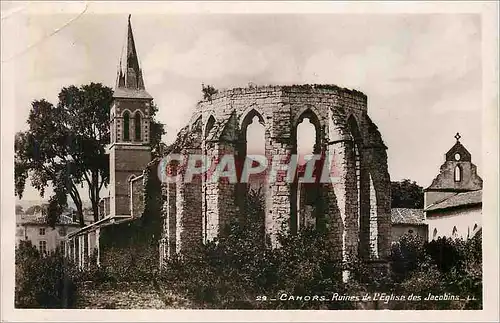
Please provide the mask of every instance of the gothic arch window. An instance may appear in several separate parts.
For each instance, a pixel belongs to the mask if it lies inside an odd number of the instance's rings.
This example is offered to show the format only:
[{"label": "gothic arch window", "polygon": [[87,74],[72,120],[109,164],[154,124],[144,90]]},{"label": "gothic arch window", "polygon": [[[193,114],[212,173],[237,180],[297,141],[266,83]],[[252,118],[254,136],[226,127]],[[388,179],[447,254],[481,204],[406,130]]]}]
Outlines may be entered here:
[{"label": "gothic arch window", "polygon": [[130,115],[128,111],[125,111],[123,114],[123,140],[126,141],[130,141],[130,119]]},{"label": "gothic arch window", "polygon": [[456,227],[457,226],[454,226],[452,231],[452,235],[453,237],[457,237],[458,233],[457,231],[458,231]]},{"label": "gothic arch window", "polygon": [[473,232],[474,231],[477,229],[478,225],[476,223],[473,228]]},{"label": "gothic arch window", "polygon": [[433,240],[437,238],[437,230],[438,229],[434,228],[433,233]]},{"label": "gothic arch window", "polygon": [[135,139],[137,141],[141,141],[141,115],[139,111],[138,110],[135,114],[134,121]]},{"label": "gothic arch window", "polygon": [[458,166],[455,166],[454,173],[454,178],[455,182],[460,182],[462,178],[462,171],[460,167],[460,166],[456,165]]},{"label": "gothic arch window", "polygon": [[208,119],[205,129],[204,133],[204,137],[207,138],[209,133],[210,133],[211,129],[214,127],[216,119],[211,115]]},{"label": "gothic arch window", "polygon": [[[240,144],[237,145],[238,157],[237,171],[240,175],[240,181],[237,185],[238,194],[242,196],[237,199],[239,205],[244,208],[247,204],[249,200],[248,195],[251,191],[264,193],[265,180],[264,173],[250,175],[249,172],[243,172],[247,165],[254,165],[249,167],[255,167],[263,162],[258,159],[251,158],[250,155],[265,156],[265,149],[266,143],[265,139],[266,135],[263,117],[256,109],[252,108],[245,114],[243,114],[239,121],[240,125],[240,132],[238,136]],[[252,220],[255,224],[257,241],[260,243],[265,241],[265,213],[262,209]]]},{"label": "gothic arch window", "polygon": [[[322,198],[319,193],[319,188],[317,182],[311,182],[312,179],[318,179],[321,177],[320,168],[321,161],[313,158],[310,162],[306,155],[313,155],[321,153],[321,123],[319,118],[313,107],[305,107],[293,122],[292,135],[292,155],[294,155],[298,164],[291,188],[291,225],[290,229],[293,234],[297,233],[300,229],[311,226],[320,231],[325,230],[326,228],[324,217],[323,204]],[[305,174],[306,167],[312,168],[312,176]],[[307,183],[299,183],[300,178],[307,180]]]}]

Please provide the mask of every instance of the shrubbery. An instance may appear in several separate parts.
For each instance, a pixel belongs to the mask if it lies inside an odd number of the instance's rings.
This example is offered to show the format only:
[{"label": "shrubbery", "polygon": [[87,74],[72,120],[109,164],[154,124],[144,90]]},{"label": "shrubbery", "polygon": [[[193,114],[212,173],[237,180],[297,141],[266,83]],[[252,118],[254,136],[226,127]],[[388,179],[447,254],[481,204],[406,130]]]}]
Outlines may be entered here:
[{"label": "shrubbery", "polygon": [[[300,235],[284,242],[281,249],[271,249],[255,243],[255,236],[241,224],[233,223],[230,227],[230,233],[224,238],[201,247],[197,251],[183,257],[171,260],[165,267],[163,283],[183,294],[203,308],[248,309],[264,309],[268,308],[279,309],[298,308],[311,309],[348,308],[352,304],[343,302],[293,301],[268,301],[272,298],[278,299],[282,297],[287,298],[291,295],[327,295],[336,292],[342,295],[346,290],[342,283],[340,262],[332,262],[333,256],[327,239],[320,235],[311,235],[309,230]],[[267,301],[262,301],[262,296],[267,297]]]},{"label": "shrubbery", "polygon": [[74,267],[65,260],[63,254],[58,250],[47,255],[41,255],[37,249],[32,245],[30,241],[22,241],[16,251],[16,266],[15,277],[16,281],[15,296],[15,306],[18,308],[67,308],[73,306],[76,298],[76,285],[74,280],[75,274]]},{"label": "shrubbery", "polygon": [[482,239],[480,233],[472,238],[465,241],[461,239],[442,238],[429,242],[421,242],[414,236],[404,235],[397,244],[393,246],[392,259],[392,275],[391,279],[395,284],[395,290],[401,293],[411,293],[425,297],[430,294],[437,295],[452,295],[462,297],[460,301],[452,300],[430,301],[396,303],[396,309],[482,309]]},{"label": "shrubbery", "polygon": [[[475,300],[447,301],[431,301],[391,302],[389,307],[395,309],[480,309],[482,305],[482,284],[481,235],[465,242],[459,239],[442,238],[431,242],[425,242],[413,235],[405,235],[392,247],[390,269],[384,274],[384,270],[374,270],[372,266],[359,260],[354,259],[343,265],[340,259],[336,259],[336,246],[325,233],[306,228],[298,234],[280,237],[281,249],[270,249],[268,241],[262,235],[262,221],[257,220],[263,216],[262,200],[257,192],[251,192],[245,218],[230,224],[225,235],[187,255],[170,260],[163,269],[162,283],[187,297],[201,308],[242,309],[352,309],[360,304],[355,302],[330,302],[295,300],[288,300],[288,296],[307,295],[361,295],[365,293],[385,293],[397,295],[420,295],[423,299],[430,293],[437,295],[454,295]],[[350,280],[346,283],[342,283],[342,270],[350,270]],[[279,300],[280,295],[288,301],[268,301],[271,297]],[[267,296],[267,301],[260,301],[258,296]]]},{"label": "shrubbery", "polygon": [[[347,301],[290,300],[290,296],[357,295],[379,293],[402,295],[457,295],[470,300],[461,300],[389,302],[390,309],[482,309],[482,243],[480,234],[466,241],[458,239],[443,238],[430,242],[425,242],[413,235],[405,235],[392,247],[390,268],[385,274],[383,270],[374,270],[371,265],[354,258],[346,264],[337,258],[339,245],[330,239],[327,233],[304,227],[298,235],[284,235],[279,238],[281,248],[270,248],[269,239],[264,236],[263,219],[263,199],[260,192],[250,191],[244,216],[237,219],[226,228],[226,232],[215,241],[194,247],[189,254],[169,260],[159,276],[157,270],[157,248],[146,243],[130,248],[111,247],[101,254],[101,268],[95,265],[95,259],[88,259],[89,267],[84,271],[75,270],[76,266],[67,262],[59,251],[43,257],[38,252],[30,243],[22,242],[16,253],[16,307],[31,308],[58,308],[73,307],[76,296],[76,287],[81,281],[108,282],[114,283],[136,281],[144,281],[158,283],[184,297],[200,308],[239,309],[355,309],[363,305],[357,302]],[[349,269],[350,279],[346,284],[342,280],[342,272]]]},{"label": "shrubbery", "polygon": [[[182,257],[173,259],[165,266],[162,278],[163,284],[183,294],[203,308],[248,309],[280,309],[297,308],[310,309],[351,308],[353,303],[345,302],[296,301],[269,301],[270,298],[288,297],[294,295],[324,295],[347,292],[341,280],[342,269],[341,260],[334,261],[335,247],[326,234],[318,233],[311,229],[302,230],[300,235],[280,237],[281,249],[269,249],[269,240],[263,236],[263,209],[262,197],[258,191],[250,191],[245,215],[229,225],[225,234],[216,240],[205,245],[200,245],[198,250]],[[267,301],[262,301],[263,296],[267,297]]]},{"label": "shrubbery", "polygon": [[91,270],[96,271],[100,276],[102,281],[115,282],[151,281],[156,277],[158,270],[158,258],[159,256],[158,249],[153,246],[142,244],[141,245],[116,248],[118,247],[108,248],[101,252],[101,267],[92,266]]}]

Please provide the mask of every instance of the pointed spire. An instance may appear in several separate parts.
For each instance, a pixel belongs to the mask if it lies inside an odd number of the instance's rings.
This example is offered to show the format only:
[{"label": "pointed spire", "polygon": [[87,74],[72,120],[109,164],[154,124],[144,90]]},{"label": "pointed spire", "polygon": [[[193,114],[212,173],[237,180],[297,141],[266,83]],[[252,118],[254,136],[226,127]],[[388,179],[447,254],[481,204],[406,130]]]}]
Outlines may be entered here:
[{"label": "pointed spire", "polygon": [[131,20],[131,16],[129,13],[128,21],[128,25],[127,46],[127,68],[132,68],[137,72],[139,71],[139,67],[137,54],[135,46],[135,43],[132,30],[131,23],[130,18]]},{"label": "pointed spire", "polygon": [[[140,67],[137,53],[132,29],[131,24],[131,16],[129,13],[128,19],[127,38],[125,54],[125,63],[120,58],[120,65],[118,74],[117,78],[117,82],[116,86],[119,88],[123,88],[135,90],[144,90],[144,83]],[[122,67],[122,63],[126,64]]]}]

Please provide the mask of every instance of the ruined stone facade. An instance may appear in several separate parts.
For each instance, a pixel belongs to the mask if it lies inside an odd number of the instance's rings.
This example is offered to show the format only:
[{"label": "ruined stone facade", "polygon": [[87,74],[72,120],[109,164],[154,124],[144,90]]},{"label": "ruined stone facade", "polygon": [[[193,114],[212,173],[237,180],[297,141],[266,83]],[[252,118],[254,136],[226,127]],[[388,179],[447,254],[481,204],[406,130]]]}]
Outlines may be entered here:
[{"label": "ruined stone facade", "polygon": [[[295,234],[303,225],[307,210],[316,222],[316,228],[326,229],[338,247],[338,259],[348,260],[358,255],[367,260],[386,260],[389,254],[391,222],[390,195],[390,180],[387,167],[386,147],[377,128],[367,114],[367,97],[363,93],[330,85],[300,85],[296,86],[270,86],[230,89],[220,92],[199,103],[189,123],[180,133],[171,154],[187,155],[200,153],[212,160],[227,154],[234,155],[236,160],[246,160],[246,129],[255,116],[265,128],[265,154],[269,161],[279,155],[284,162],[297,152],[297,126],[306,117],[315,125],[316,137],[314,153],[327,156],[330,165],[334,165],[335,181],[324,183],[306,184],[295,182],[290,183],[278,174],[276,180],[266,182],[264,187],[265,201],[265,231],[274,247],[280,247],[277,239],[279,232]],[[186,253],[195,244],[211,241],[219,235],[232,218],[241,216],[241,204],[246,195],[246,185],[222,180],[215,182],[206,180],[206,176],[200,176],[186,184],[181,162],[174,170],[178,176],[177,182],[163,184],[163,232],[160,244],[160,258],[161,262],[176,253]]]},{"label": "ruined stone facade", "polygon": [[[181,130],[167,157],[177,154],[184,156],[197,155],[207,156],[209,160],[216,160],[226,155],[233,156],[239,166],[247,159],[247,128],[255,117],[265,129],[265,158],[285,165],[297,151],[297,127],[306,118],[315,126],[314,153],[323,157],[322,162],[330,166],[333,178],[327,182],[309,183],[286,180],[286,172],[278,172],[275,179],[262,182],[265,199],[264,213],[261,220],[264,228],[262,236],[255,239],[270,240],[271,247],[279,247],[279,234],[295,234],[308,224],[327,233],[336,246],[336,261],[346,261],[359,256],[365,260],[386,261],[389,255],[391,234],[390,181],[387,166],[386,147],[377,128],[367,114],[367,97],[363,93],[330,85],[298,85],[294,86],[268,86],[231,89],[215,93],[199,103],[188,125]],[[185,254],[198,245],[211,241],[220,236],[230,221],[242,218],[249,183],[233,183],[225,178],[210,182],[204,174],[186,182],[185,163],[169,164],[171,172],[178,175],[176,181],[162,184],[151,179],[153,164],[161,173],[162,165],[158,160],[152,161],[149,141],[151,96],[146,92],[129,20],[126,52],[118,73],[110,119],[110,196],[102,200],[102,218],[68,237],[78,257],[88,257],[90,250],[97,247],[98,259],[113,259],[103,254],[108,248],[120,248],[122,254],[140,248],[136,241],[144,241],[144,248],[159,249],[159,264],[176,254]],[[97,236],[88,248],[77,248],[86,244],[92,234]],[[160,224],[155,219],[161,212]]]}]

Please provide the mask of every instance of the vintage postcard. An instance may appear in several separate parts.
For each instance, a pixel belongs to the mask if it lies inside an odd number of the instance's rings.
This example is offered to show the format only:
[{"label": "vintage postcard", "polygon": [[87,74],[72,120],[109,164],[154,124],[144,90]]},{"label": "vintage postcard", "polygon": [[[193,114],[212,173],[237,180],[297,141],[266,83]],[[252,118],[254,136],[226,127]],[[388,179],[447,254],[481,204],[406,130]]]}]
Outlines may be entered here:
[{"label": "vintage postcard", "polygon": [[2,5],[2,218],[2,321],[437,321],[498,321],[498,2],[489,2],[90,2],[30,2],[4,1]]}]

